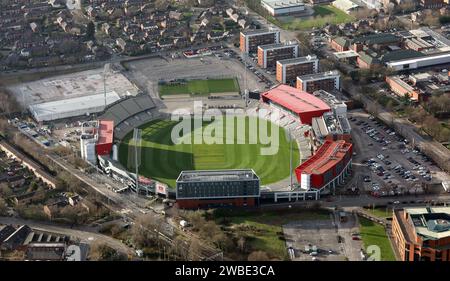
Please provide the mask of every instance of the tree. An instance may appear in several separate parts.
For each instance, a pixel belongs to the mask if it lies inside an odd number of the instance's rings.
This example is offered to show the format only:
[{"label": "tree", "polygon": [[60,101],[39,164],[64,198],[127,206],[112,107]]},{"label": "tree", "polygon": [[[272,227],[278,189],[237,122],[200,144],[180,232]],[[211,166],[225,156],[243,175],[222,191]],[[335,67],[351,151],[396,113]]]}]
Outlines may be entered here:
[{"label": "tree", "polygon": [[13,195],[13,191],[12,190],[7,183],[3,182],[4,183],[0,183],[0,195],[2,195],[4,197],[8,197],[12,195]]},{"label": "tree", "polygon": [[89,255],[89,259],[91,260],[98,261],[121,261],[126,260],[126,256],[122,253],[118,251],[103,243],[94,243],[91,247]]},{"label": "tree", "polygon": [[86,33],[86,40],[94,40],[95,38],[95,26],[93,22],[91,21],[87,24]]},{"label": "tree", "polygon": [[190,261],[198,261],[200,260],[201,250],[201,245],[198,239],[192,236],[191,241],[189,248],[188,259]]},{"label": "tree", "polygon": [[4,199],[0,197],[0,216],[6,216],[7,214],[7,207],[6,203]]},{"label": "tree", "polygon": [[237,245],[240,251],[243,253],[246,251],[247,242],[245,236],[244,237],[243,235],[239,237],[237,241]]},{"label": "tree", "polygon": [[247,259],[249,260],[247,261],[268,261],[269,259],[269,258],[266,252],[262,251],[255,251],[251,253],[250,253]]}]

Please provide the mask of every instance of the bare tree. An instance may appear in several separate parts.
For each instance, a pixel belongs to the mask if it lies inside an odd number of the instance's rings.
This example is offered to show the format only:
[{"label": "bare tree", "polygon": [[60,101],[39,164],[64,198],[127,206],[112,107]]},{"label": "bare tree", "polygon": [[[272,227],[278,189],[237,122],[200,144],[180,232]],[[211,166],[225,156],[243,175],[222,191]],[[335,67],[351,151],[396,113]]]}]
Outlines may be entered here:
[{"label": "bare tree", "polygon": [[6,216],[7,214],[7,207],[6,203],[4,199],[0,197],[0,216]]},{"label": "bare tree", "polygon": [[117,261],[126,260],[127,258],[124,254],[118,251],[103,243],[99,242],[94,242],[90,249],[89,258],[90,260],[99,261]]},{"label": "bare tree", "polygon": [[247,259],[249,260],[247,261],[268,261],[269,259],[269,258],[266,252],[262,251],[255,251],[251,253],[250,253]]},{"label": "bare tree", "polygon": [[201,245],[198,239],[194,237],[192,237],[191,240],[189,247],[188,260],[191,261],[198,261],[200,260],[201,250]]}]

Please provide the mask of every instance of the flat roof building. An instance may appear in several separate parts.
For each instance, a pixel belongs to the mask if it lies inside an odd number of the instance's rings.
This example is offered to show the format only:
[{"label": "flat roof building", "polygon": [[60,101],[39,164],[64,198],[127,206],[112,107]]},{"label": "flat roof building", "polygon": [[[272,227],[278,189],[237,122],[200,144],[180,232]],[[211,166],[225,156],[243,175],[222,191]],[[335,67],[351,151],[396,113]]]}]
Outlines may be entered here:
[{"label": "flat roof building", "polygon": [[402,261],[450,261],[450,207],[410,207],[412,208],[397,209],[393,211],[392,226],[392,231],[394,243],[400,256]]},{"label": "flat roof building", "polygon": [[326,112],[330,111],[331,109],[324,101],[308,93],[286,85],[278,85],[278,86],[266,92],[261,95],[261,101],[270,105],[287,113],[298,117],[303,124],[311,124],[312,118],[322,116]]},{"label": "flat roof building", "polygon": [[262,45],[258,46],[258,65],[262,67],[262,68],[275,67],[278,60],[282,60],[286,59],[295,58],[299,55],[299,48],[297,44],[284,44],[278,43],[276,44]]},{"label": "flat roof building", "polygon": [[411,100],[416,102],[420,101],[421,97],[420,91],[411,85],[410,85],[405,81],[402,80],[400,76],[394,75],[396,76],[386,76],[386,81],[392,91],[397,95],[401,97],[403,97],[407,95],[409,96]]},{"label": "flat roof building", "polygon": [[285,83],[296,83],[296,77],[302,75],[317,73],[319,61],[316,55],[309,55],[307,56],[282,60],[277,61],[276,72],[276,77],[278,82]]},{"label": "flat roof building", "polygon": [[263,45],[280,43],[280,30],[274,30],[260,29],[258,30],[245,30],[240,33],[240,50],[244,53],[250,54],[251,53],[256,53],[259,45]]},{"label": "flat roof building", "polygon": [[437,53],[439,54],[429,55],[428,56],[424,55],[419,57],[413,58],[400,59],[398,60],[394,59],[390,61],[386,62],[386,66],[396,71],[415,69],[443,64],[450,63],[450,53]]},{"label": "flat roof building", "polygon": [[294,14],[301,12],[305,10],[305,6],[302,0],[261,0],[261,4],[264,9],[268,11],[270,15],[275,16]]},{"label": "flat roof building", "polygon": [[337,0],[332,2],[332,5],[337,8],[343,11],[348,14],[349,14],[352,12],[359,10],[359,9],[363,7],[355,1],[349,0]]},{"label": "flat roof building", "polygon": [[[105,94],[98,94],[96,95],[86,96],[49,102],[31,105],[28,108],[34,119],[38,122],[50,121],[67,118],[102,112],[105,108]],[[109,105],[121,99],[120,96],[115,92],[108,92],[106,95],[106,105]]]},{"label": "flat roof building", "polygon": [[313,156],[298,166],[295,170],[296,177],[302,189],[308,190],[313,189],[317,189],[321,191],[329,191],[334,188],[343,183],[344,179],[349,173],[351,168],[352,144],[342,140],[334,141],[326,140]]},{"label": "flat roof building", "polygon": [[312,93],[319,90],[323,90],[329,92],[336,90],[340,90],[340,73],[337,70],[331,71],[313,74],[308,75],[298,76],[296,85],[297,89],[310,93]]},{"label": "flat roof building", "polygon": [[191,209],[227,206],[255,206],[260,195],[260,182],[259,178],[253,170],[249,169],[237,169],[235,170],[209,170],[187,171],[182,171],[176,181],[176,197],[178,207],[182,208]]}]

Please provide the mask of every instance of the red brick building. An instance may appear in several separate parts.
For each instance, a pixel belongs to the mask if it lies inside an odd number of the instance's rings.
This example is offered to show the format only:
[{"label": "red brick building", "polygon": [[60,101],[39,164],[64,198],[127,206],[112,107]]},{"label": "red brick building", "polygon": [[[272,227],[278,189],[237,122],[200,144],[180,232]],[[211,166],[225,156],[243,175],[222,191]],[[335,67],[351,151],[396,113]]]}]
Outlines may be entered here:
[{"label": "red brick building", "polygon": [[400,256],[402,261],[450,261],[450,207],[414,207],[394,210],[392,221],[392,233],[396,250]]}]

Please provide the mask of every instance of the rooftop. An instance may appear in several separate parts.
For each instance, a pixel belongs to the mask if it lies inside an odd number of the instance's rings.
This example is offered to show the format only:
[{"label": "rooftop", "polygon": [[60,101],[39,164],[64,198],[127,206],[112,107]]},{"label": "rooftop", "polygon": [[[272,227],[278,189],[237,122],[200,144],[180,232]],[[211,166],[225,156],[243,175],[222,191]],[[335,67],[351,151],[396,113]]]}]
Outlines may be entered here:
[{"label": "rooftop", "polygon": [[275,43],[273,44],[261,45],[257,47],[260,48],[263,50],[277,49],[284,48],[288,48],[296,46],[298,47],[298,45],[294,43],[293,44],[279,43]]},{"label": "rooftop", "polygon": [[255,172],[251,169],[237,169],[235,170],[209,170],[187,171],[182,171],[178,177],[177,182],[213,182],[211,181],[218,182],[236,181],[247,180],[254,180],[259,179]]},{"label": "rooftop", "polygon": [[288,8],[290,7],[303,6],[304,4],[302,0],[262,0],[261,2],[274,9]]},{"label": "rooftop", "polygon": [[277,63],[279,63],[283,65],[298,64],[305,63],[318,60],[317,59],[317,56],[313,55],[310,55],[301,57],[286,59],[277,61]]},{"label": "rooftop", "polygon": [[340,75],[340,73],[336,70],[332,71],[318,73],[305,75],[299,76],[297,78],[298,80],[302,80],[303,82],[308,81],[313,81],[325,79],[329,78],[333,78]]},{"label": "rooftop", "polygon": [[401,38],[393,34],[389,33],[379,33],[377,34],[373,34],[360,36],[353,39],[352,42],[355,43],[360,43],[369,45],[380,44],[384,44],[396,42],[400,42]]},{"label": "rooftop", "polygon": [[412,207],[410,208],[404,208],[404,211],[409,214],[413,223],[416,232],[423,240],[427,240],[432,239],[432,240],[445,238],[450,236],[450,207]]},{"label": "rooftop", "polygon": [[387,62],[387,65],[391,67],[393,67],[405,64],[411,64],[423,61],[432,60],[436,60],[448,58],[450,57],[450,53],[441,53],[439,54],[438,54],[426,56],[425,55],[420,57],[412,58],[400,59]]},{"label": "rooftop", "polygon": [[328,111],[331,109],[325,102],[311,94],[305,92],[289,86],[285,85],[280,85],[262,94],[264,97],[268,98],[298,114],[300,113],[307,112],[322,110],[323,111]]},{"label": "rooftop", "polygon": [[[105,100],[105,94],[98,94],[96,95],[86,96],[55,101],[32,105],[28,107],[38,121],[43,121],[54,120],[60,118],[67,118],[68,116],[65,115],[78,116],[88,113],[95,113],[104,110]],[[106,103],[108,105],[120,100],[120,96],[115,92],[108,92],[106,95]]]},{"label": "rooftop", "polygon": [[327,171],[343,159],[348,151],[352,148],[352,143],[348,143],[343,140],[336,141],[332,141],[326,140],[324,143],[311,158],[301,164],[301,165],[296,168],[302,170],[302,173],[311,174],[321,174]]},{"label": "rooftop", "polygon": [[258,29],[254,30],[245,30],[241,32],[242,34],[246,36],[251,35],[256,35],[270,33],[275,33],[280,31],[278,30],[261,29]]},{"label": "rooftop", "polygon": [[352,50],[347,50],[349,51],[335,52],[333,53],[334,55],[337,59],[341,59],[357,57],[360,56],[356,52]]},{"label": "rooftop", "polygon": [[[29,105],[78,97],[94,95],[104,93],[104,81],[103,68],[85,71],[72,74],[63,75],[20,84],[9,87],[9,88],[19,102],[25,107]],[[111,71],[106,77],[106,90],[109,92],[115,92],[120,96],[134,96],[139,93],[139,89],[122,74],[119,72]]]},{"label": "rooftop", "polygon": [[114,121],[104,120],[100,120],[99,122],[98,135],[98,144],[112,143],[113,141],[113,135],[114,125]]}]

